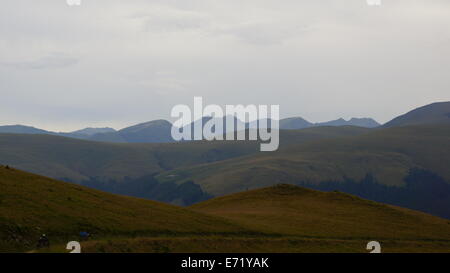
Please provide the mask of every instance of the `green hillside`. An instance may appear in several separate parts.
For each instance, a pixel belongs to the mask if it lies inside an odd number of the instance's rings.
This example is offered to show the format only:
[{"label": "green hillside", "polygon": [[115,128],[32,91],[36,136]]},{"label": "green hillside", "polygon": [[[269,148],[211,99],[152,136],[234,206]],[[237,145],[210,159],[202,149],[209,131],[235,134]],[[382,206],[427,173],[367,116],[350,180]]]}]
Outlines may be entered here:
[{"label": "green hillside", "polygon": [[[147,144],[111,143],[93,142],[55,136],[45,135],[0,134],[0,164],[10,165],[23,170],[55,178],[65,178],[79,182],[93,177],[107,179],[120,180],[126,177],[139,177],[167,170],[228,159],[259,152],[259,143],[254,141],[217,141],[209,142],[203,141],[160,144],[153,143]],[[342,136],[364,134],[370,130],[356,127],[324,127],[293,131],[281,131],[281,147],[295,143],[302,143],[318,139]]]},{"label": "green hillside", "polygon": [[55,178],[68,178],[74,181],[80,181],[95,177],[120,180],[126,176],[131,177],[139,177],[179,166],[187,166],[229,158],[257,151],[257,143],[208,143],[204,144],[200,143],[146,144],[110,143],[94,142],[56,136],[42,135],[30,135],[0,134],[0,163],[13,166],[23,170]]},{"label": "green hillside", "polygon": [[341,137],[320,140],[288,146],[272,153],[261,153],[224,161],[211,163],[177,170],[160,175],[160,179],[166,179],[171,178],[176,181],[193,180],[209,193],[217,196],[280,183],[287,183],[294,184],[299,182],[318,183],[325,181],[341,181],[349,178],[357,181],[363,179],[368,173],[372,174],[380,184],[402,186],[406,175],[411,168],[420,167],[438,174],[450,182],[450,169],[447,164],[450,160],[450,126],[421,126],[419,127],[400,127],[376,130],[357,136]]},{"label": "green hillside", "polygon": [[28,173],[0,166],[0,252],[29,250],[35,247],[36,241],[42,233],[48,234],[53,244],[66,242],[71,239],[78,239],[79,232],[86,231],[92,233],[94,238],[123,237],[131,238],[138,236],[183,236],[245,233],[245,229],[240,228],[226,220],[202,214],[182,208],[152,201],[110,194]]}]

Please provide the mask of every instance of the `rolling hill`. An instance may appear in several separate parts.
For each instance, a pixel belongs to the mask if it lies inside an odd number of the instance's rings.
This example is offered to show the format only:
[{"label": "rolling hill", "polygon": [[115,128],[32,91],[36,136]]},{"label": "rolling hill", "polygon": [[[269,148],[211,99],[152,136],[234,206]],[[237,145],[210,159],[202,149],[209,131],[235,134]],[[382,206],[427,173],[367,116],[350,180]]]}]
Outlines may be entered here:
[{"label": "rolling hill", "polygon": [[384,252],[450,252],[450,236],[449,221],[418,212],[368,201],[342,193],[325,193],[292,186],[282,185],[213,199],[189,208],[184,208],[146,200],[110,194],[1,166],[0,173],[0,252],[20,252],[34,250],[37,239],[44,232],[51,240],[51,248],[40,250],[46,252],[66,252],[65,245],[68,241],[78,240],[79,231],[86,231],[92,234],[90,241],[81,241],[83,252],[366,252],[365,245],[370,239],[382,242]]},{"label": "rolling hill", "polygon": [[189,236],[194,234],[211,235],[219,233],[228,233],[232,234],[247,231],[223,219],[209,216],[186,209],[152,201],[110,194],[72,184],[54,180],[44,177],[1,166],[0,171],[0,252],[15,251],[34,249],[37,238],[44,233],[49,235],[53,243],[66,242],[71,239],[76,239],[80,231],[87,231],[91,233],[98,239],[108,237],[160,236],[165,235],[178,236],[182,235]]},{"label": "rolling hill", "polygon": [[252,230],[260,236],[222,236],[211,238],[183,238],[179,240],[146,238],[124,239],[107,242],[87,242],[84,247],[89,251],[94,252],[101,249],[107,252],[119,252],[125,248],[132,252],[145,252],[153,249],[158,245],[166,245],[166,250],[185,253],[196,252],[206,253],[210,252],[221,253],[236,252],[243,253],[248,252],[293,253],[297,252],[310,253],[356,252],[364,254],[367,242],[374,240],[381,242],[382,252],[450,252],[450,221],[415,211],[365,200],[354,196],[338,192],[322,192],[289,185],[278,185],[271,187],[238,193],[216,198],[191,206],[190,209],[197,212],[225,219],[246,229]]},{"label": "rolling hill", "polygon": [[[199,184],[206,193],[217,196],[283,183],[296,184],[326,190],[338,189],[372,199],[423,210],[427,212],[450,218],[450,169],[447,164],[450,160],[450,126],[416,126],[412,127],[399,127],[375,130],[358,136],[340,137],[290,145],[272,153],[266,154],[260,153],[223,161],[183,168],[161,174],[157,178],[162,181],[173,181],[179,183],[189,179]],[[427,173],[422,173],[416,169],[422,170]],[[327,187],[321,188],[325,183]]]},{"label": "rolling hill", "polygon": [[[259,143],[242,141],[237,142],[221,141],[208,142],[204,141],[157,144],[153,143],[132,144],[128,143],[109,143],[86,141],[56,136],[42,135],[26,135],[0,134],[0,163],[31,172],[70,182],[73,182],[104,191],[171,203],[181,205],[188,205],[212,197],[193,181],[184,181],[180,183],[158,181],[154,176],[159,173],[177,168],[191,166],[228,159],[259,152]],[[328,128],[312,128],[307,130],[282,132],[280,137],[284,140],[281,146],[293,143],[302,143],[324,138],[362,134],[367,133],[369,129],[354,127],[332,127]]]},{"label": "rolling hill", "polygon": [[404,177],[410,168],[419,167],[432,171],[450,181],[450,169],[447,164],[450,160],[450,126],[417,126],[415,127],[402,127],[379,130],[357,136],[337,137],[330,139],[320,139],[304,143],[293,143],[275,152],[250,155],[228,160],[174,170],[171,175],[185,176],[198,182],[209,192],[215,195],[222,195],[240,191],[250,188],[266,186],[276,183],[292,183],[302,181],[317,183],[330,180],[339,181],[345,177],[359,180],[365,177],[367,173],[373,173],[380,182],[386,185],[402,186]]},{"label": "rolling hill", "polygon": [[450,125],[450,102],[438,102],[421,107],[413,110],[405,114],[395,118],[387,123],[383,125],[383,127],[406,126],[416,125],[431,124],[445,124]]},{"label": "rolling hill", "polygon": [[378,240],[450,240],[450,221],[415,211],[365,200],[354,196],[338,192],[322,192],[295,186],[282,184],[271,187],[238,193],[216,198],[191,206],[193,210],[215,216],[223,217],[250,229],[257,230],[261,232],[315,238],[330,238],[339,239],[350,238],[354,239],[371,238],[378,238]]},{"label": "rolling hill", "polygon": [[[55,178],[65,178],[78,182],[94,177],[99,178],[120,180],[126,177],[139,177],[172,169],[228,159],[259,152],[259,142],[253,141],[239,141],[235,142],[223,141],[203,141],[157,144],[153,143],[145,144],[113,143],[106,143],[87,141],[48,135],[0,134],[0,164],[10,165],[16,168]],[[332,138],[338,136],[348,136],[368,133],[369,129],[354,127],[325,127],[296,131],[282,131],[280,136],[282,140],[281,146],[302,143],[324,138]]]}]

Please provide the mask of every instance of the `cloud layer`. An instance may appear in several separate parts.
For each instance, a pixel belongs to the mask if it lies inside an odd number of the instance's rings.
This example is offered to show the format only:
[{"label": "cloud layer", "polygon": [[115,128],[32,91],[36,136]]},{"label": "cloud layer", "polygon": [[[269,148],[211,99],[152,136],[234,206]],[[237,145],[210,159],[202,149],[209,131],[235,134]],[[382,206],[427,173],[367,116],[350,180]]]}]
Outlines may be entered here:
[{"label": "cloud layer", "polygon": [[203,96],[206,103],[222,104],[279,104],[282,117],[298,115],[313,121],[369,116],[383,122],[414,107],[440,100],[450,100],[450,59],[449,0],[408,0],[384,1],[382,7],[371,7],[363,0],[338,1],[334,0],[283,1],[267,0],[183,0],[83,1],[81,6],[68,6],[65,1],[44,0],[40,1],[17,0],[4,2],[0,11],[0,94],[3,99],[0,105],[0,124],[25,123],[53,130],[69,130],[85,126],[112,126],[118,128],[131,124],[158,118],[169,118],[171,107],[178,103],[192,104],[193,96]]}]

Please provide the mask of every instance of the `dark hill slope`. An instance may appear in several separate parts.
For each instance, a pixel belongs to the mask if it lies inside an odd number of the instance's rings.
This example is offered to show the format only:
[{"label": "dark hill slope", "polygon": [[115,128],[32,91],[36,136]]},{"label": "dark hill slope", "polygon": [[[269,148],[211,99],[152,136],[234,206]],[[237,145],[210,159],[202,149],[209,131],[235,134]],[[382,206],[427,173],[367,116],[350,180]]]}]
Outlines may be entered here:
[{"label": "dark hill slope", "polygon": [[[94,177],[104,179],[120,180],[126,177],[139,177],[167,170],[228,159],[259,152],[259,143],[254,141],[217,141],[209,142],[205,141],[158,144],[154,143],[111,143],[93,142],[46,135],[30,135],[0,134],[0,164],[11,165],[17,168],[55,178],[67,178],[74,181],[83,181]],[[354,127],[324,127],[293,131],[281,131],[281,147],[301,143],[309,142],[317,139],[330,138],[338,136],[349,136],[367,133],[369,129]]]},{"label": "dark hill slope", "polygon": [[398,117],[383,125],[383,127],[406,126],[414,125],[435,124],[445,124],[450,125],[450,102],[438,102],[421,107],[413,110],[405,114]]},{"label": "dark hill slope", "polygon": [[450,169],[448,163],[450,159],[450,126],[416,126],[414,127],[398,127],[373,131],[359,136],[339,137],[331,139],[325,139],[292,145],[270,153],[260,153],[239,158],[181,169],[161,175],[161,179],[170,175],[180,181],[187,179],[193,180],[204,188],[208,192],[214,195],[222,195],[242,191],[248,188],[254,188],[268,186],[279,183],[289,183],[294,184],[300,182],[319,183],[325,181],[342,181],[346,179],[361,180],[368,174],[372,174],[378,182],[384,185],[392,185],[401,186],[405,184],[404,179],[411,168],[421,168],[434,172],[450,182]]},{"label": "dark hill slope", "polygon": [[392,239],[401,240],[450,240],[450,221],[418,212],[398,207],[377,203],[339,192],[322,192],[289,185],[277,185],[277,186],[244,192],[216,198],[195,205],[190,208],[200,212],[229,219],[246,227],[263,232],[285,234],[308,237],[357,239],[364,238],[376,238],[380,240]]},{"label": "dark hill slope", "polygon": [[110,194],[28,173],[9,168],[0,167],[0,252],[30,249],[35,248],[35,243],[40,234],[45,233],[55,242],[77,238],[79,231],[87,231],[93,234],[97,239],[107,236],[167,235],[228,233],[243,232],[244,230],[224,220],[194,212],[186,209],[152,201]]},{"label": "dark hill slope", "polygon": [[55,134],[55,133],[36,128],[35,127],[20,125],[7,125],[3,126],[0,126],[0,133],[5,133],[24,134]]}]

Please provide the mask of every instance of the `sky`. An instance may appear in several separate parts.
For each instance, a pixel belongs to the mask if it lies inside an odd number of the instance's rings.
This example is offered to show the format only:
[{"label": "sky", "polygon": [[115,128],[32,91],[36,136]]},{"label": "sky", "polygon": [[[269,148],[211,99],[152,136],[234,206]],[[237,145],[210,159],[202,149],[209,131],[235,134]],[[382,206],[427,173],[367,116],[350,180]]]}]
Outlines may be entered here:
[{"label": "sky", "polygon": [[382,0],[382,6],[369,6],[366,0],[199,0],[81,0],[81,6],[69,6],[65,0],[2,0],[0,12],[0,125],[23,124],[55,131],[70,131],[86,127],[112,127],[118,129],[131,125],[156,119],[170,119],[171,109],[178,104],[193,105],[193,96],[202,96],[205,104],[280,105],[280,117],[300,116],[312,122],[320,122],[339,118],[370,117],[382,123],[417,107],[438,101],[450,101],[450,0]]}]

